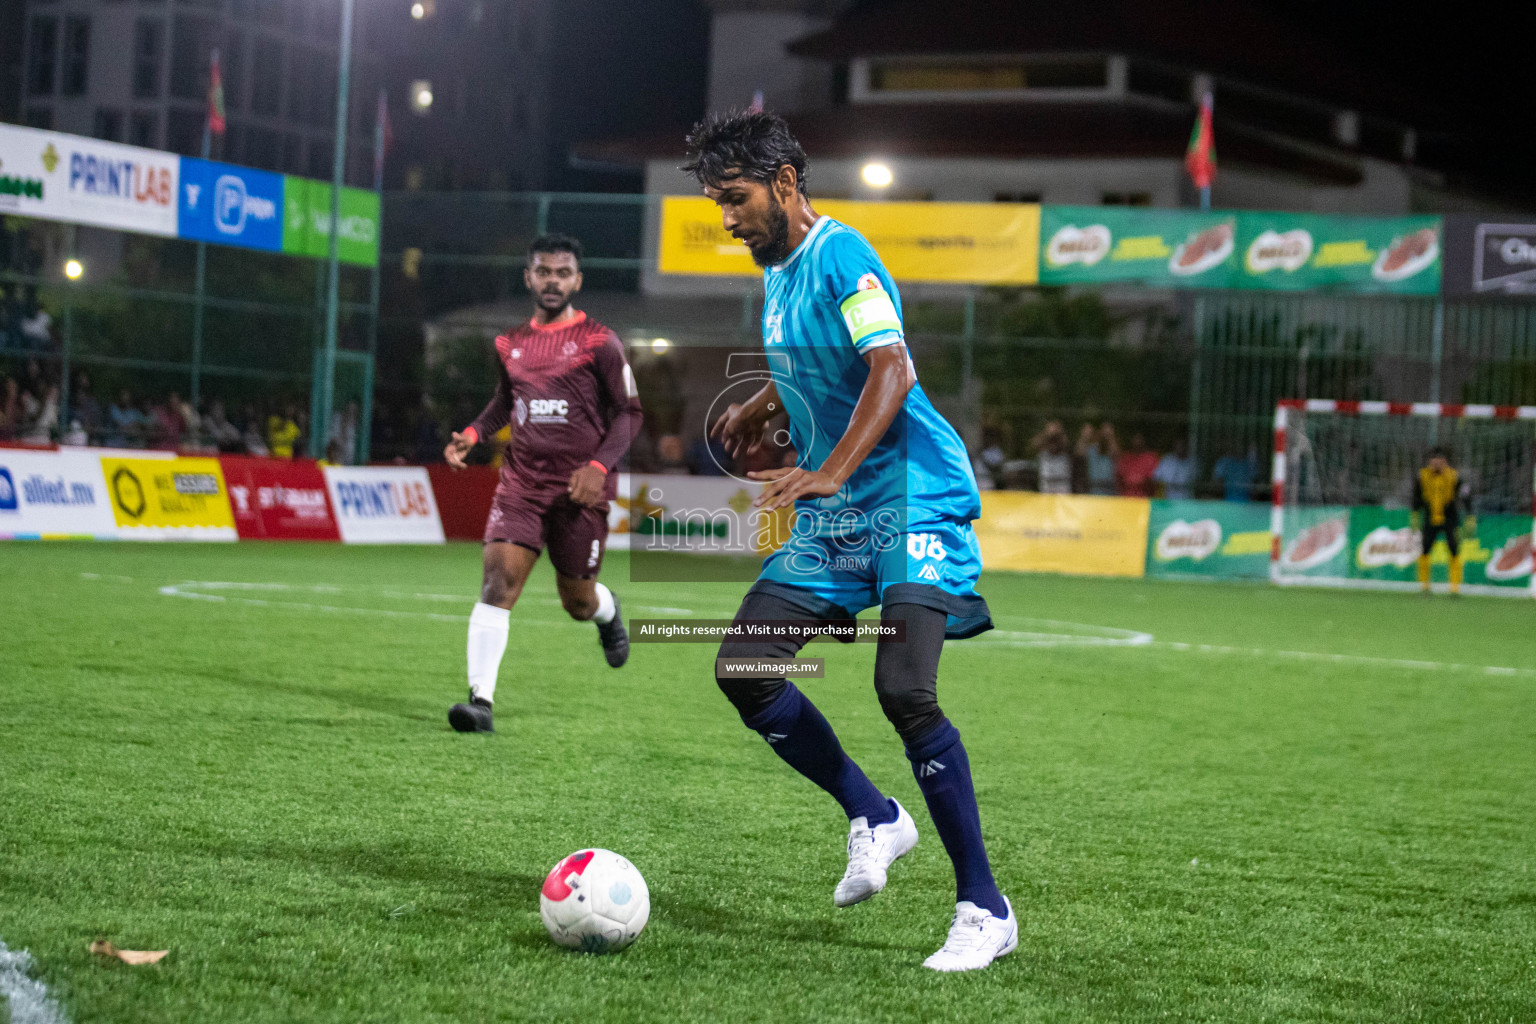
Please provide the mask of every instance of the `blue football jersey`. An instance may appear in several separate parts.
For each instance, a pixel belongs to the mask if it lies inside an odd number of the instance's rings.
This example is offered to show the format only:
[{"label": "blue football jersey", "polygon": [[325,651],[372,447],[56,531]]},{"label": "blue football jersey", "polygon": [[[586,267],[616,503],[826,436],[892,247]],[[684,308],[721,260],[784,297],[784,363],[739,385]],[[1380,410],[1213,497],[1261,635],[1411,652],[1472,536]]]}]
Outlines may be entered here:
[{"label": "blue football jersey", "polygon": [[[861,357],[870,350],[904,341],[899,291],[870,244],[852,228],[822,215],[800,245],[783,262],[765,269],[764,343],[769,366],[790,421],[790,435],[804,466],[820,468],[846,431],[870,370]],[[798,501],[801,512],[820,512],[819,519],[848,508],[870,514],[882,508],[968,522],[980,515],[979,493],[967,454],[958,433],[936,410],[919,385],[914,384],[891,427],[835,497]]]}]

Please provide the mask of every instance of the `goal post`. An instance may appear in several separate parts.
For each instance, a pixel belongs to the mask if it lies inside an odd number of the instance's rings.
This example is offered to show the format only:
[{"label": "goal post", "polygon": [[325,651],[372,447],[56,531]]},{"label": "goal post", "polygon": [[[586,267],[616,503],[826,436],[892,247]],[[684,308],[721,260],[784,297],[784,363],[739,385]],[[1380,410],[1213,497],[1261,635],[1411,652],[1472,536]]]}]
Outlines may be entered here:
[{"label": "goal post", "polygon": [[[1536,596],[1536,577],[1531,570],[1536,506],[1536,407],[1310,399],[1281,401],[1275,410],[1274,432],[1271,578],[1276,584],[1416,590],[1416,563],[1421,550],[1420,534],[1412,525],[1411,508],[1415,476],[1433,448],[1443,449],[1459,474],[1463,490],[1461,540],[1465,592],[1505,596]],[[1442,537],[1432,552],[1432,578],[1437,591],[1446,588],[1449,554]]]}]

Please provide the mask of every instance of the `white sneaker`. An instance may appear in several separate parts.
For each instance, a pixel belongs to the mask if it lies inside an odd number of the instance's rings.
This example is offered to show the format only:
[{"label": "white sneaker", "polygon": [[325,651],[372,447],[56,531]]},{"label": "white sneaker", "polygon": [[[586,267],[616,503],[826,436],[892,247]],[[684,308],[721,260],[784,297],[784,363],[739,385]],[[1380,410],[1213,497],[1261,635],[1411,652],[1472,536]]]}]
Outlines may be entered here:
[{"label": "white sneaker", "polygon": [[1005,896],[1009,916],[1001,921],[989,911],[968,901],[958,903],[948,937],[943,947],[924,961],[923,966],[937,971],[950,972],[983,969],[994,960],[1014,950],[1018,943],[1018,930],[1016,917]]},{"label": "white sneaker", "polygon": [[887,882],[887,869],[893,862],[913,849],[918,843],[918,834],[912,817],[898,802],[891,800],[897,811],[896,820],[870,828],[865,817],[851,819],[848,843],[848,865],[844,876],[834,890],[834,904],[839,907],[849,906],[869,898],[884,888]]}]

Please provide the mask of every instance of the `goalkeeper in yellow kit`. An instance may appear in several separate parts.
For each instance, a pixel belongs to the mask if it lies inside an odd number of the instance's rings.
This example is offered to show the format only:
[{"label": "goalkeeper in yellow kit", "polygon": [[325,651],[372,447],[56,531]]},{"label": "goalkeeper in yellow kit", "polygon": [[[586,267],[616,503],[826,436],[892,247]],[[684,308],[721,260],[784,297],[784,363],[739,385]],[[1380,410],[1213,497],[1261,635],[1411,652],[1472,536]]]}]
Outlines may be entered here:
[{"label": "goalkeeper in yellow kit", "polygon": [[1431,450],[1426,465],[1417,473],[1414,489],[1413,508],[1422,532],[1422,552],[1417,561],[1418,579],[1425,594],[1430,591],[1431,569],[1430,554],[1437,536],[1443,532],[1449,554],[1449,591],[1454,595],[1459,593],[1463,568],[1460,552],[1459,533],[1461,514],[1459,503],[1464,491],[1457,470],[1450,466],[1445,452],[1439,448]]}]

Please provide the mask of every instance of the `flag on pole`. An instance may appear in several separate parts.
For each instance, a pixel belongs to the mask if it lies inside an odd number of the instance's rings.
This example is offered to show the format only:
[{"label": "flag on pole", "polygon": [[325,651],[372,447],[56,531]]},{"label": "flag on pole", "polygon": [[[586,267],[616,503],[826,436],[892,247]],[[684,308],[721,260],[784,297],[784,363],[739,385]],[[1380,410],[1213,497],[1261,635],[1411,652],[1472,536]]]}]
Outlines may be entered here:
[{"label": "flag on pole", "polygon": [[1195,186],[1200,189],[1208,189],[1216,176],[1217,163],[1212,123],[1213,97],[1208,91],[1202,98],[1199,115],[1192,131],[1185,159],[1185,165]]},{"label": "flag on pole", "polygon": [[220,69],[219,52],[216,48],[212,51],[211,60],[210,83],[208,95],[207,127],[210,132],[222,137],[226,130],[226,119],[224,93]]}]

